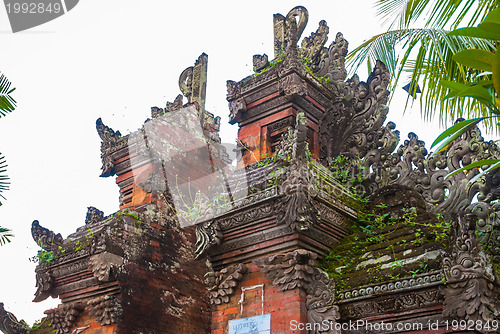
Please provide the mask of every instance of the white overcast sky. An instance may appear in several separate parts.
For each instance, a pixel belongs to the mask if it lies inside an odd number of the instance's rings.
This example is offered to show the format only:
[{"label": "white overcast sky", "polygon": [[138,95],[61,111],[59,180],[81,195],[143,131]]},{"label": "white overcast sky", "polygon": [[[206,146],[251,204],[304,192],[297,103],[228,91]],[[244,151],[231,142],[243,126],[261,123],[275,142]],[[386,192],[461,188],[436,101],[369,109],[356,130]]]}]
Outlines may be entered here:
[{"label": "white overcast sky", "polygon": [[[0,150],[6,157],[12,185],[0,210],[0,226],[11,228],[15,235],[11,243],[0,247],[0,298],[6,308],[30,323],[43,316],[43,310],[56,306],[57,300],[50,299],[38,304],[31,302],[35,289],[34,264],[27,260],[37,253],[37,247],[31,236],[30,227],[33,220],[65,237],[83,224],[88,206],[95,206],[109,215],[118,210],[118,189],[113,178],[100,178],[100,139],[95,129],[95,120],[101,116],[105,124],[125,134],[140,128],[153,106],[163,107],[180,93],[177,83],[179,74],[203,52],[208,54],[207,110],[222,118],[222,137],[225,142],[233,142],[237,129],[227,123],[226,80],[239,80],[252,74],[252,55],[266,53],[273,58],[273,13],[285,14],[296,5],[304,5],[309,11],[309,22],[303,37],[316,30],[321,19],[326,20],[331,32],[327,46],[338,31],[343,33],[351,49],[382,29],[375,15],[374,0],[286,1],[248,1],[82,0],[75,8],[63,16],[43,25],[16,34],[12,34],[4,6],[0,6],[0,72],[5,74],[17,89],[13,95],[19,105],[13,113],[0,119]],[[437,126],[422,122],[417,108],[401,117],[406,93],[399,87],[388,118],[396,123],[403,141],[412,130],[429,144],[440,130]],[[358,73],[363,81],[368,79],[364,69]]]}]

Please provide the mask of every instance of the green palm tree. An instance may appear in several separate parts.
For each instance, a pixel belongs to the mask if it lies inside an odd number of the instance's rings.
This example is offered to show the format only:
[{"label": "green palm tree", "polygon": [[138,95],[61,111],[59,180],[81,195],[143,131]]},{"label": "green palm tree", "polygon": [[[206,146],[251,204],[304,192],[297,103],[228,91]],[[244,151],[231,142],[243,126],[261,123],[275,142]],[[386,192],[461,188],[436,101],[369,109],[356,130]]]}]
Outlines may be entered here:
[{"label": "green palm tree", "polygon": [[[439,83],[443,80],[459,83],[466,85],[491,80],[491,75],[483,74],[479,71],[455,62],[452,58],[456,53],[466,49],[495,50],[494,42],[480,38],[458,35],[448,35],[449,30],[462,26],[474,26],[483,21],[487,14],[500,6],[500,0],[378,0],[376,4],[379,16],[390,26],[388,31],[372,37],[348,54],[348,63],[352,72],[366,62],[371,72],[370,65],[378,58],[387,65],[392,74],[392,92],[406,75],[409,94],[406,107],[411,96],[416,97],[417,89],[421,89],[421,112],[427,120],[437,113],[443,124],[450,117],[454,119],[461,117],[490,117],[490,109],[476,99],[465,96],[446,100],[448,88]],[[495,123],[487,120],[486,125],[492,127]]]},{"label": "green palm tree", "polygon": [[[15,109],[16,103],[11,94],[16,89],[14,88],[11,89],[11,83],[2,73],[0,76],[0,118],[4,117]],[[9,180],[8,176],[6,174],[6,167],[7,167],[5,158],[0,152],[0,197],[4,199],[6,198],[1,193],[8,190]],[[13,236],[10,230],[6,228],[0,226],[0,245],[10,242],[9,238]],[[0,200],[0,207],[2,204]]]}]

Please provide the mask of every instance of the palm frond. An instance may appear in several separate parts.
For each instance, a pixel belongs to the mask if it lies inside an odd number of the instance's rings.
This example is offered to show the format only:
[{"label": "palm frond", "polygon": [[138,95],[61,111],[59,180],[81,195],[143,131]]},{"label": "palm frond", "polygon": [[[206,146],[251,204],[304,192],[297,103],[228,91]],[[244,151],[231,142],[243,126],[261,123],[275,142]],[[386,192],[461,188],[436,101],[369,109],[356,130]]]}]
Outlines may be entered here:
[{"label": "palm frond", "polygon": [[[4,199],[6,198],[1,193],[9,189],[9,177],[5,174],[6,172],[6,168],[7,166],[5,157],[0,153],[0,197]],[[2,204],[0,200],[0,202],[0,207]]]},{"label": "palm frond", "polygon": [[0,76],[0,117],[6,116],[7,113],[14,110],[16,106],[16,102],[10,94],[16,89],[14,88],[11,89],[11,83],[2,73]]},{"label": "palm frond", "polygon": [[[378,59],[385,63],[392,75],[390,91],[394,92],[404,72],[414,81],[420,85],[422,92],[420,96],[421,106],[421,111],[425,118],[430,119],[438,110],[441,121],[446,122],[449,116],[453,119],[464,116],[471,117],[480,117],[489,115],[487,108],[473,99],[465,97],[441,101],[447,95],[447,89],[439,84],[442,79],[467,84],[477,80],[491,80],[491,76],[476,78],[478,72],[457,63],[452,59],[453,55],[462,50],[470,48],[488,50],[494,50],[493,44],[482,39],[464,36],[448,36],[446,30],[425,28],[423,29],[401,29],[393,30],[374,36],[349,53],[347,57],[348,65],[351,73],[355,72],[359,66],[369,59],[371,63]],[[397,55],[396,46],[402,48],[402,55]]]},{"label": "palm frond", "polygon": [[0,226],[0,246],[6,243],[7,243],[11,242],[10,238],[14,236],[9,229],[5,228],[4,228]]},{"label": "palm frond", "polygon": [[[377,9],[377,15],[383,18],[390,23],[390,30],[394,27],[401,29],[408,28],[419,19],[426,21],[425,27],[442,29],[447,28],[454,29],[463,24],[470,26],[475,25],[482,21],[488,12],[500,6],[499,0],[464,0],[460,1],[454,0],[378,0],[376,5]],[[463,20],[468,20],[467,24]]]}]

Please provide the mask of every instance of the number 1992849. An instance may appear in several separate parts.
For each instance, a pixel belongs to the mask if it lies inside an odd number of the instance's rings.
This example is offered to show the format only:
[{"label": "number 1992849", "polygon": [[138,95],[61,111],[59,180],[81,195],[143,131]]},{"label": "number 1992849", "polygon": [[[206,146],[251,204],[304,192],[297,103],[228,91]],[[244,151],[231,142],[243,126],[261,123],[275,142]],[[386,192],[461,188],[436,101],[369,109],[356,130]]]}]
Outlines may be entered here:
[{"label": "number 1992849", "polygon": [[6,3],[7,12],[17,14],[21,13],[26,14],[36,14],[49,13],[53,13],[57,14],[63,11],[61,4],[56,2],[54,3],[36,3],[32,2],[28,3],[27,2],[19,3]]}]

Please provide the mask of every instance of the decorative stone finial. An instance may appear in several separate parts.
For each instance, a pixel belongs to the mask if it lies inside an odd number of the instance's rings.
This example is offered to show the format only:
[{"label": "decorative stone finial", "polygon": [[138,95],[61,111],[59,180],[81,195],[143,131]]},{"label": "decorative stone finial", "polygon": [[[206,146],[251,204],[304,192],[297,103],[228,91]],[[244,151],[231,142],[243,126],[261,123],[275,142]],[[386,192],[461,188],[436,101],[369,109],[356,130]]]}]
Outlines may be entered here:
[{"label": "decorative stone finial", "polygon": [[203,52],[196,61],[194,66],[186,68],[181,74],[179,78],[179,87],[184,96],[188,97],[188,103],[198,103],[200,111],[205,111],[206,89],[207,80],[207,76],[208,56]]}]

